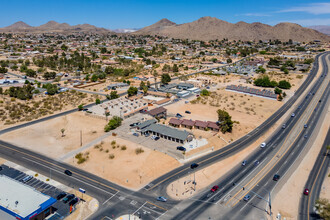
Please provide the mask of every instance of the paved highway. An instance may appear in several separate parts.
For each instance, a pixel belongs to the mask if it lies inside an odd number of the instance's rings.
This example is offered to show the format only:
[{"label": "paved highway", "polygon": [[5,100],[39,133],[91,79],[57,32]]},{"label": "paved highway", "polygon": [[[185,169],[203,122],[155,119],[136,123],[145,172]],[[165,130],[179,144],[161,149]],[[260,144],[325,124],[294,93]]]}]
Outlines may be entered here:
[{"label": "paved highway", "polygon": [[309,189],[309,196],[302,195],[300,200],[299,215],[299,219],[304,220],[310,220],[319,219],[314,210],[314,206],[316,201],[319,197],[322,185],[328,171],[330,164],[330,150],[326,148],[330,145],[330,131],[329,129],[325,140],[311,172],[305,185],[305,189]]}]

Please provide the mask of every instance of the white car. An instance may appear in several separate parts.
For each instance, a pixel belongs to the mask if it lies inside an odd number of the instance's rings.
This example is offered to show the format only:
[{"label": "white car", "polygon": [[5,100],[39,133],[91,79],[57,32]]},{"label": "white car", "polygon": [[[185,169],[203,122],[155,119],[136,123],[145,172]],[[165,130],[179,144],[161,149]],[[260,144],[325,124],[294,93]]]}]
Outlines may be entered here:
[{"label": "white car", "polygon": [[259,146],[262,148],[264,148],[266,145],[266,143],[264,142]]},{"label": "white car", "polygon": [[292,112],[291,117],[295,117],[295,113],[293,113]]}]

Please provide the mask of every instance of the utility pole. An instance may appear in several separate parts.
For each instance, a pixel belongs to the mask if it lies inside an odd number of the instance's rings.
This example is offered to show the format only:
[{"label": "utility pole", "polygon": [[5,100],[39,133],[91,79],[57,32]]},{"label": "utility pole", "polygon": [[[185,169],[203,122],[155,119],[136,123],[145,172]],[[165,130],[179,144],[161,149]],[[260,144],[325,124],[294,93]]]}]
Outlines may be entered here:
[{"label": "utility pole", "polygon": [[82,146],[82,130],[80,130],[80,146]]},{"label": "utility pole", "polygon": [[[269,214],[271,216],[272,216],[271,207],[271,196],[270,191],[267,190],[263,188],[262,189],[268,192],[269,196],[269,200],[268,200],[264,198],[260,195],[253,191],[249,189],[251,193],[255,194],[257,196],[261,199],[267,202],[269,206],[270,211]],[[233,183],[233,186],[237,185],[241,187],[242,187],[243,191],[244,190],[247,188],[244,186],[240,185],[236,183]]]}]

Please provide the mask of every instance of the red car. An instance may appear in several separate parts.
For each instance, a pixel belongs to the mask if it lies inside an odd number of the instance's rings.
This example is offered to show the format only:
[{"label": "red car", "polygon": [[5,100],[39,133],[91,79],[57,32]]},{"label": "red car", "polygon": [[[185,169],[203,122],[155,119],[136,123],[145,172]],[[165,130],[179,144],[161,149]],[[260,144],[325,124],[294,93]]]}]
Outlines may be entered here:
[{"label": "red car", "polygon": [[306,188],[304,191],[304,195],[309,195],[309,189]]},{"label": "red car", "polygon": [[212,187],[211,192],[214,192],[218,190],[219,186],[216,185]]}]

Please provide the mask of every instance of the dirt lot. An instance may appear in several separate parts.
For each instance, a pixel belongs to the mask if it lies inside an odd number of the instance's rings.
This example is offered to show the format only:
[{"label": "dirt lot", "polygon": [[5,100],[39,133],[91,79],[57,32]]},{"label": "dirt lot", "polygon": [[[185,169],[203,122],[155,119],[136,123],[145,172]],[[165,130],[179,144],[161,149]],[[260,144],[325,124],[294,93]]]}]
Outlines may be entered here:
[{"label": "dirt lot", "polygon": [[69,91],[60,93],[53,96],[49,96],[41,94],[34,96],[32,100],[21,100],[9,97],[8,95],[0,95],[0,129],[2,129],[33,120],[47,116],[52,114],[57,113],[75,108],[81,104],[87,104],[95,101],[95,95],[88,94],[74,91]]},{"label": "dirt lot", "polygon": [[[177,160],[163,153],[149,149],[133,142],[116,137],[110,136],[102,141],[101,143],[83,152],[81,156],[88,160],[78,165],[78,159],[75,159],[73,164],[82,169],[95,174],[120,185],[136,190],[158,177],[181,165]],[[139,153],[135,151],[142,148],[143,152]],[[69,159],[65,162],[73,163],[72,159]],[[115,140],[115,143],[110,143]]]},{"label": "dirt lot", "polygon": [[[1,140],[7,141],[27,149],[33,150],[51,157],[57,158],[71,151],[80,147],[80,132],[82,132],[82,141],[83,145],[104,134],[103,128],[107,121],[86,116],[81,112],[77,112],[72,114],[71,114],[46,121],[10,132],[0,136]],[[62,127],[65,129],[63,138],[61,131]]]}]

